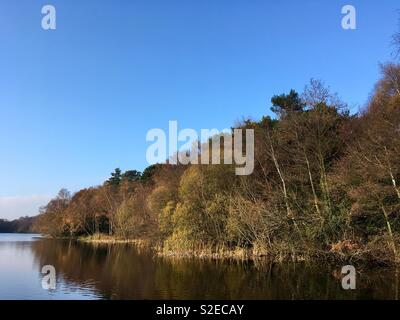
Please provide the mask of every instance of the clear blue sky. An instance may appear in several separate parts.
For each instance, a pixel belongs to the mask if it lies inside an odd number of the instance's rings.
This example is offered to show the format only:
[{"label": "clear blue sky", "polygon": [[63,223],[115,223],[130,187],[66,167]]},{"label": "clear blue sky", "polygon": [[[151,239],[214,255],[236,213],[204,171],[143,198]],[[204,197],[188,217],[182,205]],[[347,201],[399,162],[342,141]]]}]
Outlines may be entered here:
[{"label": "clear blue sky", "polygon": [[[379,75],[378,63],[390,60],[391,36],[397,28],[397,11],[400,7],[399,0],[338,1],[334,0],[277,1],[267,0],[140,0],[45,0],[1,0],[0,5],[0,177],[0,216],[9,218],[35,214],[37,206],[44,203],[63,186],[75,192],[81,188],[102,183],[114,168],[141,170],[147,166],[145,156],[148,145],[145,140],[147,130],[154,128],[167,128],[169,120],[177,120],[180,128],[226,128],[245,115],[257,119],[269,112],[269,102],[272,95],[295,89],[301,91],[311,77],[322,79],[356,110],[366,102]],[[45,31],[41,28],[41,7],[47,4],[55,5],[57,12],[57,30]],[[341,25],[341,8],[348,3],[357,8],[357,30],[342,30]]]}]

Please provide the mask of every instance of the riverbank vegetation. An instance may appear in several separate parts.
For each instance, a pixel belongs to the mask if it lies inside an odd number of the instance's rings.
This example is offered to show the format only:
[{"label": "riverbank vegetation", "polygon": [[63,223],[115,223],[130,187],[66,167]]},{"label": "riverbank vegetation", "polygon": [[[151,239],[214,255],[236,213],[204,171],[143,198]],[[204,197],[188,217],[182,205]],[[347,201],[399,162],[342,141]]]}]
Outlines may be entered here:
[{"label": "riverbank vegetation", "polygon": [[72,195],[64,189],[46,206],[35,220],[33,230],[55,236],[81,237],[101,234],[117,239],[130,239],[150,241],[164,254],[215,254],[230,252],[246,257],[268,256],[278,260],[294,259],[327,258],[372,261],[387,264],[400,262],[400,65],[390,63],[382,66],[382,76],[365,108],[357,114],[350,114],[346,105],[320,81],[311,80],[301,95],[293,90],[286,94],[274,96],[271,103],[275,118],[265,116],[260,121],[244,120],[234,128],[255,129],[255,170],[251,176],[235,176],[235,165],[181,165],[159,164],[148,167],[144,172],[116,170],[103,185],[84,189]]}]

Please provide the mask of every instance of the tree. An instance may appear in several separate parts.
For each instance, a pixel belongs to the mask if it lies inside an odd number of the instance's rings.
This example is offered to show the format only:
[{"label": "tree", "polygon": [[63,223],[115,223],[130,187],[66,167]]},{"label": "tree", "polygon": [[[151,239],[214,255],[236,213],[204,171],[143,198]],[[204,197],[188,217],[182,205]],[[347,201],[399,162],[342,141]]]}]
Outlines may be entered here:
[{"label": "tree", "polygon": [[155,164],[149,166],[144,170],[142,176],[141,174],[141,179],[143,182],[147,182],[151,181],[151,180],[158,169],[160,169],[162,165],[160,164]]},{"label": "tree", "polygon": [[132,182],[139,181],[141,179],[142,173],[138,171],[134,170],[129,170],[125,172],[125,173],[121,175],[121,180],[128,181],[128,182]]},{"label": "tree", "polygon": [[400,58],[400,19],[399,17],[398,25],[399,31],[396,32],[393,36],[392,40],[392,44],[394,48],[393,56],[396,58]]},{"label": "tree", "polygon": [[71,195],[69,191],[65,189],[61,189],[57,196],[53,199],[45,206],[40,209],[40,214],[37,218],[34,224],[33,229],[36,231],[49,234],[55,236],[69,235],[69,231],[64,222],[65,216],[65,212],[69,205],[71,200]]},{"label": "tree", "polygon": [[285,94],[277,95],[273,96],[271,100],[272,104],[271,110],[275,113],[281,118],[291,113],[296,112],[302,112],[304,108],[304,105],[300,98],[298,93],[292,89],[289,94]]},{"label": "tree", "polygon": [[400,262],[400,257],[398,247],[399,242],[398,233],[400,229],[400,162],[399,158],[400,150],[400,111],[399,107],[400,95],[397,91],[398,83],[396,79],[400,79],[400,66],[391,64],[382,69],[382,78],[376,87],[375,92],[366,110],[359,119],[357,138],[349,144],[347,156],[342,159],[338,173],[339,179],[351,202],[349,221],[354,232],[363,237],[369,237],[378,243],[382,238],[384,245],[379,248],[380,253],[388,248],[392,254],[393,260]]},{"label": "tree", "polygon": [[60,190],[56,197],[56,200],[60,202],[63,206],[67,205],[68,203],[71,199],[71,193],[66,189],[64,188]]},{"label": "tree", "polygon": [[107,184],[111,185],[112,186],[118,186],[121,181],[122,178],[121,169],[118,168],[117,167],[113,173],[111,173],[111,177],[107,180]]}]

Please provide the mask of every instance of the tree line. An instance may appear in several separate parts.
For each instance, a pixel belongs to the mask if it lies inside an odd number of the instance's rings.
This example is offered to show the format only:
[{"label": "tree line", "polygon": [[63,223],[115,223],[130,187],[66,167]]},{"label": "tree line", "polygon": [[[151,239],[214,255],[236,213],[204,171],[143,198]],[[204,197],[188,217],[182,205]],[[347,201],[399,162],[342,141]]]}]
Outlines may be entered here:
[{"label": "tree line", "polygon": [[72,195],[64,189],[43,208],[35,219],[32,230],[60,237],[72,237],[102,234],[122,239],[145,239],[157,244],[162,251],[180,253],[217,252],[221,250],[248,252],[255,256],[271,256],[277,259],[304,259],[315,257],[371,260],[386,263],[400,262],[400,64],[390,63],[382,66],[382,74],[365,108],[357,114],[351,114],[346,105],[320,81],[312,79],[301,94],[293,90],[286,94],[274,96],[271,101],[271,109],[277,117],[264,116],[260,121],[246,119],[237,124],[234,128],[255,129],[255,170],[251,176],[235,176],[234,165],[179,165],[159,164],[148,167],[144,172],[115,170],[109,179],[100,186],[84,189]]},{"label": "tree line", "polygon": [[32,228],[35,217],[21,217],[21,218],[10,221],[4,219],[0,219],[0,233],[28,233],[32,231]]}]

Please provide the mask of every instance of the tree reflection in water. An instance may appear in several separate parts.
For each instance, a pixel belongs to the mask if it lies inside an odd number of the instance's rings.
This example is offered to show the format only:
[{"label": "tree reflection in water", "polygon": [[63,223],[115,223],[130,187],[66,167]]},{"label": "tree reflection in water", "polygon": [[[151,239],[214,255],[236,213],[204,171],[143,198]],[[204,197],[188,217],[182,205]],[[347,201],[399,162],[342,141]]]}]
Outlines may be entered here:
[{"label": "tree reflection in water", "polygon": [[82,243],[74,241],[44,240],[32,242],[32,249],[36,262],[40,266],[48,264],[55,266],[59,277],[72,287],[91,287],[94,293],[106,299],[268,299],[394,299],[398,297],[398,278],[394,270],[380,269],[359,274],[357,280],[357,289],[353,291],[346,291],[341,288],[340,266],[334,268],[323,265],[297,263],[273,264],[266,261],[248,262],[161,257],[157,257],[151,250],[138,248],[131,245]]}]

